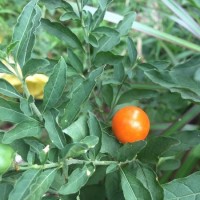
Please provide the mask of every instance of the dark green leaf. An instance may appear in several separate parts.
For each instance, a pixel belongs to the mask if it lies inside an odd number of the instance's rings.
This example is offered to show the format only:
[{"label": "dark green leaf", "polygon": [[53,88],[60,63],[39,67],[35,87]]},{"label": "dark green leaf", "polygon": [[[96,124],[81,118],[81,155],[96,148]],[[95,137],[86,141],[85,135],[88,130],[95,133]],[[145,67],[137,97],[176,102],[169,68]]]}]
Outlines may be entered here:
[{"label": "dark green leaf", "polygon": [[101,9],[100,5],[93,15],[92,22],[90,26],[90,30],[92,30],[99,26],[99,24],[103,21],[104,17],[106,11],[105,8]]},{"label": "dark green leaf", "polygon": [[14,42],[12,43],[7,46],[6,51],[7,55],[9,55],[13,50],[15,48],[19,41]]},{"label": "dark green leaf", "polygon": [[0,73],[12,74],[12,72],[5,66],[7,65],[4,65],[0,60]]},{"label": "dark green leaf", "polygon": [[120,148],[119,149],[116,153],[116,156],[117,160],[122,162],[128,160],[133,160],[138,153],[146,146],[146,142],[144,141],[140,141],[133,143],[129,143],[124,145]]},{"label": "dark green leaf", "polygon": [[58,125],[56,121],[56,117],[57,117],[55,112],[53,111],[55,110],[48,110],[44,113],[45,127],[46,129],[50,138],[52,143],[56,145],[55,146],[59,148],[60,149],[64,148],[65,144],[66,144],[66,140],[64,136],[64,133],[63,133],[61,128]]},{"label": "dark green leaf", "polygon": [[44,111],[48,108],[51,108],[57,104],[61,97],[64,91],[65,86],[66,82],[66,74],[67,66],[64,59],[63,60],[62,56],[57,65],[55,65],[53,72],[49,78],[49,79],[44,89],[44,94],[43,107],[44,107],[43,111]]},{"label": "dark green leaf", "polygon": [[68,182],[62,186],[61,187],[58,192],[60,194],[67,195],[77,193],[87,182],[89,178],[94,172],[94,168],[91,166],[89,167],[85,166],[81,169],[82,168],[76,168],[68,178]]},{"label": "dark green leaf", "polygon": [[173,154],[181,152],[186,151],[199,144],[200,144],[200,131],[198,130],[194,130],[196,131],[182,131],[178,133],[173,134],[172,137],[180,142],[178,145],[176,145],[169,149],[170,150],[166,152],[165,155],[171,155],[169,154],[175,155]]},{"label": "dark green leaf", "polygon": [[39,170],[34,169],[30,169],[26,171],[20,177],[17,181],[15,185],[13,190],[11,192],[9,196],[9,200],[24,200],[27,195],[29,194],[31,185],[32,185],[35,180],[39,175],[41,171]]},{"label": "dark green leaf", "polygon": [[50,34],[55,36],[59,39],[65,42],[67,45],[68,46],[72,48],[77,48],[83,50],[82,45],[78,38],[77,37],[69,28],[65,26],[65,27],[61,24],[56,22],[52,22],[46,19],[42,19],[42,27]]},{"label": "dark green leaf", "polygon": [[91,136],[96,136],[99,140],[98,139],[98,143],[95,147],[95,151],[96,155],[98,154],[101,148],[102,131],[102,130],[101,126],[95,115],[90,112],[89,113],[89,117],[88,122],[89,132]]},{"label": "dark green leaf", "polygon": [[150,200],[151,198],[150,192],[146,189],[142,183],[134,176],[133,175],[133,171],[127,167],[125,168],[121,168],[120,172],[121,176],[121,184],[125,199],[126,200],[138,200],[138,197],[140,197],[140,199],[148,199]]},{"label": "dark green leaf", "polygon": [[102,153],[106,153],[112,156],[113,157],[117,156],[116,155],[116,153],[120,147],[120,144],[119,143],[113,135],[112,136],[108,134],[105,132],[103,132],[102,137],[102,144],[100,152]]},{"label": "dark green leaf", "polygon": [[3,142],[9,144],[18,139],[26,137],[39,137],[41,133],[42,128],[41,127],[39,123],[40,122],[35,121],[27,120],[25,121],[23,121],[15,126],[15,127],[10,130],[6,132],[5,133],[3,138]]},{"label": "dark green leaf", "polygon": [[49,61],[45,59],[36,59],[32,58],[26,62],[22,70],[23,76],[26,77],[30,75],[35,75],[33,74],[39,73],[41,68],[46,67],[49,65]]},{"label": "dark green leaf", "polygon": [[149,192],[151,197],[150,199],[155,200],[163,200],[163,193],[164,195],[163,189],[160,185],[158,181],[158,178],[154,171],[150,168],[146,166],[139,162],[136,162],[135,164],[134,162],[132,166],[130,166],[129,171],[132,171],[132,176],[135,176],[143,185]]},{"label": "dark green leaf", "polygon": [[8,200],[8,197],[13,187],[11,184],[7,183],[0,183],[0,188],[1,200]]},{"label": "dark green leaf", "polygon": [[73,20],[79,19],[79,18],[75,12],[73,11],[69,11],[67,12],[62,15],[61,14],[60,21],[64,21]]},{"label": "dark green leaf", "polygon": [[18,19],[18,21],[15,27],[13,36],[12,41],[12,43],[18,42],[15,49],[15,57],[17,58],[18,62],[20,65],[20,67],[24,67],[23,66],[27,60],[31,57],[31,55],[35,40],[35,34],[36,30],[39,26],[40,25],[41,13],[39,6],[37,6],[38,0],[32,0],[26,5]]},{"label": "dark green leaf", "polygon": [[79,73],[82,73],[83,69],[83,64],[75,53],[70,49],[67,50],[68,55],[68,59],[73,68]]},{"label": "dark green leaf", "polygon": [[102,36],[99,40],[99,44],[98,48],[95,49],[95,53],[102,52],[102,51],[105,52],[113,50],[114,47],[118,44],[119,44],[120,40],[119,33],[118,35],[114,37],[106,36]]},{"label": "dark green leaf", "polygon": [[159,170],[168,171],[174,170],[178,169],[181,165],[181,163],[180,159],[176,158],[174,157],[176,156],[173,156],[169,157],[163,157],[159,159],[159,163],[158,163],[157,167]]},{"label": "dark green leaf", "polygon": [[117,28],[116,30],[120,33],[121,37],[123,35],[129,34],[128,33],[132,27],[132,25],[134,21],[135,17],[135,13],[133,12],[132,12],[128,13],[128,14],[124,16],[123,20],[122,20],[118,23]]},{"label": "dark green leaf", "polygon": [[94,64],[98,66],[100,66],[106,64],[113,65],[117,64],[121,62],[123,57],[118,55],[114,55],[113,53],[109,52],[101,52],[97,54],[94,59]]},{"label": "dark green leaf", "polygon": [[162,186],[164,189],[164,200],[185,199],[183,200],[199,199],[200,195],[200,187],[198,187],[200,179],[200,172],[196,172],[189,176],[184,178],[176,179],[170,182],[163,185]]},{"label": "dark green leaf", "polygon": [[0,94],[10,97],[15,98],[22,98],[22,97],[18,92],[10,83],[5,80],[0,78]]},{"label": "dark green leaf", "polygon": [[137,58],[137,51],[135,45],[133,41],[129,36],[127,39],[128,52],[128,56],[130,60],[130,61],[132,67],[135,63]]},{"label": "dark green leaf", "polygon": [[53,0],[39,0],[43,3],[44,3],[47,8],[51,10],[59,8],[64,8],[66,10],[73,10],[72,6],[67,2],[62,0],[55,0],[57,1]]},{"label": "dark green leaf", "polygon": [[147,143],[146,147],[138,154],[138,158],[142,160],[148,162],[153,163],[155,164],[158,160],[160,156],[173,146],[178,144],[179,142],[179,141],[173,138],[160,136],[159,137],[155,137],[150,139]]},{"label": "dark green leaf", "polygon": [[79,198],[82,200],[91,200],[89,199],[93,200],[95,199],[96,200],[105,200],[105,189],[103,185],[97,184],[95,185],[88,185],[84,187],[81,189]]},{"label": "dark green leaf", "polygon": [[0,98],[0,120],[2,121],[6,121],[15,123],[19,123],[19,122],[29,119],[33,119],[25,115],[21,112],[19,103],[17,103],[3,99],[4,98]]},{"label": "dark green leaf", "polygon": [[33,112],[31,108],[30,107],[30,103],[34,102],[33,101],[33,100],[30,95],[30,98],[28,100],[24,98],[20,98],[20,108],[23,113],[28,116],[32,116],[33,114]]},{"label": "dark green leaf", "polygon": [[111,85],[109,84],[105,85],[103,85],[102,90],[103,100],[104,98],[105,103],[109,106],[111,106],[113,99],[113,89]]},{"label": "dark green leaf", "polygon": [[195,74],[200,67],[200,57],[198,56],[197,56],[182,64],[178,65],[174,67],[169,70],[163,69],[165,70],[159,69],[158,70],[155,66],[153,69],[143,69],[148,78],[152,80],[154,82],[164,87],[169,89],[171,92],[175,92],[180,93],[183,99],[188,99],[196,102],[200,102],[200,92],[199,88],[200,84],[199,81],[195,80]]},{"label": "dark green leaf", "polygon": [[37,200],[41,199],[43,195],[47,192],[53,181],[55,177],[57,170],[58,169],[54,168],[52,169],[48,169],[44,171],[39,175],[31,186],[29,191],[29,195],[28,193],[23,200]]},{"label": "dark green leaf", "polygon": [[72,97],[67,105],[66,104],[64,116],[62,116],[61,123],[63,128],[64,128],[70,125],[75,119],[80,110],[81,105],[88,99],[96,83],[96,79],[102,74],[103,70],[103,68],[99,68],[91,72],[87,80],[86,80],[74,91],[73,92]]},{"label": "dark green leaf", "polygon": [[122,189],[120,185],[120,176],[118,172],[113,172],[115,173],[111,173],[106,176],[105,185],[106,193],[106,197],[107,195],[108,200],[124,200],[124,197]]},{"label": "dark green leaf", "polygon": [[102,27],[98,27],[93,30],[93,33],[103,34],[109,37],[115,37],[119,35],[119,32],[112,28],[104,26],[100,26]]},{"label": "dark green leaf", "polygon": [[99,45],[97,38],[92,34],[90,34],[88,40],[89,44],[94,47],[97,48]]},{"label": "dark green leaf", "polygon": [[154,90],[148,90],[144,89],[146,90],[138,89],[132,89],[125,91],[120,97],[118,101],[118,104],[133,102],[133,101],[142,99],[146,99],[150,98],[155,97],[157,96],[157,92]]},{"label": "dark green leaf", "polygon": [[63,158],[75,158],[86,153],[88,149],[88,146],[86,144],[76,143],[71,143],[73,144],[68,144],[62,149],[61,153]]},{"label": "dark green leaf", "polygon": [[80,117],[73,123],[68,127],[62,131],[64,132],[64,133],[71,137],[72,141],[74,142],[78,142],[85,138],[87,136],[88,132],[87,121],[85,117],[83,116]]},{"label": "dark green leaf", "polygon": [[98,137],[94,135],[89,135],[91,136],[86,136],[85,138],[80,141],[80,143],[87,145],[88,149],[92,149],[97,145],[99,141],[99,137]]}]

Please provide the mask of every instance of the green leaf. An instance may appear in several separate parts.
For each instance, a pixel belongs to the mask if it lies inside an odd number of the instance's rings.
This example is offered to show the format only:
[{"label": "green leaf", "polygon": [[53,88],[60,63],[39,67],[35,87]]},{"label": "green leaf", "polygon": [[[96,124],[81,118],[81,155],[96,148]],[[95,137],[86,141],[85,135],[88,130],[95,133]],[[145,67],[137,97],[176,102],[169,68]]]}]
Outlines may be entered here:
[{"label": "green leaf", "polygon": [[48,60],[44,59],[36,59],[32,58],[26,62],[22,70],[23,76],[26,77],[30,75],[35,75],[33,74],[39,73],[41,68],[46,67],[50,64]]},{"label": "green leaf", "polygon": [[98,39],[92,34],[90,34],[88,40],[89,44],[94,47],[95,47],[95,48],[99,46]]},{"label": "green leaf", "polygon": [[44,111],[48,108],[51,108],[55,106],[58,102],[63,94],[66,83],[66,74],[67,66],[63,57],[62,59],[62,56],[57,65],[55,65],[53,72],[49,78],[49,79],[45,86],[44,90],[44,94],[43,107],[44,107],[43,111]]},{"label": "green leaf", "polygon": [[127,90],[123,93],[121,95],[118,101],[118,104],[133,102],[133,101],[138,100],[146,99],[156,97],[157,95],[157,91],[153,90],[144,89],[138,88],[139,89],[135,88],[133,89]]},{"label": "green leaf", "polygon": [[0,120],[3,121],[13,122],[14,123],[18,123],[28,119],[33,119],[25,115],[21,112],[19,103],[14,102],[6,100],[2,98],[0,98]]},{"label": "green leaf", "polygon": [[80,141],[80,143],[87,145],[88,149],[92,149],[93,148],[97,145],[99,141],[99,137],[98,137],[94,135],[89,135],[91,136],[86,136],[85,138]]},{"label": "green leaf", "polygon": [[84,155],[88,150],[88,146],[86,144],[76,143],[71,143],[73,144],[68,144],[62,149],[61,153],[63,158],[75,158],[81,155]]},{"label": "green leaf", "polygon": [[65,111],[63,117],[62,115],[61,124],[63,128],[64,128],[68,126],[73,122],[80,111],[80,108],[83,103],[88,99],[92,91],[96,84],[96,79],[102,74],[103,70],[103,68],[98,68],[90,73],[89,77],[77,88],[73,91],[72,96],[69,102],[65,107],[64,110]]},{"label": "green leaf", "polygon": [[81,169],[82,168],[77,168],[70,174],[68,178],[68,182],[62,186],[61,187],[58,192],[59,194],[66,195],[77,193],[87,182],[89,178],[94,172],[94,167],[90,166],[90,167],[85,166]]},{"label": "green leaf", "polygon": [[198,146],[196,145],[200,144],[200,131],[198,130],[194,130],[196,131],[182,131],[178,133],[172,134],[174,135],[170,136],[179,141],[179,144],[172,147],[163,155],[175,155],[173,154],[189,150],[190,149],[193,147]]},{"label": "green leaf", "polygon": [[13,187],[11,184],[5,183],[0,183],[0,188],[1,200],[8,200],[8,197]]},{"label": "green leaf", "polygon": [[151,199],[151,196],[149,192],[139,180],[134,176],[132,175],[133,171],[127,167],[128,168],[121,168],[120,172],[121,176],[121,184],[125,199],[126,200],[138,200],[138,197],[140,197],[140,199]]},{"label": "green leaf", "polygon": [[94,200],[92,199],[99,200],[104,200],[106,199],[105,194],[105,189],[103,185],[101,184],[97,185],[97,184],[95,185],[88,185],[85,187],[84,187],[81,189],[79,198],[82,200],[87,200],[91,199]]},{"label": "green leaf", "polygon": [[100,152],[102,153],[106,153],[113,157],[117,156],[116,155],[116,153],[120,147],[120,144],[119,143],[113,135],[112,136],[105,132],[103,132],[102,137],[102,144]]},{"label": "green leaf", "polygon": [[57,123],[56,120],[57,115],[54,110],[47,110],[44,114],[43,116],[45,121],[45,128],[47,131],[52,143],[57,147],[60,149],[61,149],[65,146],[66,142],[66,140],[64,136],[64,134],[62,130]]},{"label": "green leaf", "polygon": [[56,22],[52,22],[46,19],[42,19],[42,27],[50,34],[55,36],[62,41],[66,43],[68,47],[75,48],[82,50],[83,50],[82,45],[78,38],[67,26],[63,26],[62,24]]},{"label": "green leaf", "polygon": [[124,197],[122,189],[120,183],[120,176],[118,172],[114,172],[114,173],[107,174],[106,177],[105,183],[106,195],[108,199],[109,200],[124,200]]},{"label": "green leaf", "polygon": [[98,66],[100,66],[106,64],[112,65],[117,64],[121,62],[123,57],[118,55],[114,55],[113,53],[109,52],[101,52],[97,54],[94,59],[94,64]]},{"label": "green leaf", "polygon": [[0,73],[12,74],[12,72],[5,66],[7,65],[4,65],[0,60]]},{"label": "green leaf", "polygon": [[114,37],[119,35],[119,32],[112,28],[104,26],[99,27],[95,28],[92,32],[94,33],[101,34],[105,35],[109,37]]},{"label": "green leaf", "polygon": [[129,36],[127,39],[128,52],[128,56],[130,60],[130,61],[132,67],[135,63],[137,58],[137,51],[135,45],[133,41]]},{"label": "green leaf", "polygon": [[30,103],[34,102],[33,101],[32,97],[33,99],[33,97],[30,96],[28,100],[24,98],[20,98],[20,108],[23,113],[28,116],[32,116],[33,114],[33,112],[31,108],[30,107]]},{"label": "green leaf", "polygon": [[128,160],[133,160],[138,153],[146,146],[146,142],[144,141],[140,141],[133,143],[129,143],[124,145],[120,148],[119,149],[116,153],[116,158],[117,160],[122,162]]},{"label": "green leaf", "polygon": [[171,68],[171,70],[165,70],[154,68],[149,70],[144,68],[144,72],[147,77],[155,83],[156,83],[168,89],[172,92],[175,92],[180,93],[183,99],[188,99],[196,102],[200,102],[200,93],[199,86],[200,84],[198,80],[195,80],[195,74],[200,67],[200,57],[198,56],[197,56],[184,63]]},{"label": "green leaf", "polygon": [[36,138],[40,136],[42,128],[41,127],[39,123],[39,122],[35,121],[28,120],[24,121],[23,121],[18,124],[13,128],[5,133],[3,138],[3,142],[7,144],[9,144],[18,139],[20,139],[26,137],[36,137]]},{"label": "green leaf", "polygon": [[67,50],[68,58],[68,59],[73,68],[79,73],[82,73],[83,69],[83,64],[75,53],[70,49]]},{"label": "green leaf", "polygon": [[75,12],[73,11],[68,11],[62,15],[61,16],[59,19],[61,20],[59,21],[62,21],[75,20],[79,19],[79,18]]},{"label": "green leaf", "polygon": [[120,39],[119,34],[118,35],[114,37],[104,36],[101,37],[98,42],[99,42],[99,44],[98,48],[96,48],[94,53],[103,52],[105,52],[113,50],[113,49],[116,45],[120,43]]},{"label": "green leaf", "polygon": [[91,31],[100,25],[101,22],[103,21],[104,17],[106,11],[104,7],[103,10],[100,5],[93,15],[92,20],[92,24],[91,22],[90,29]]},{"label": "green leaf", "polygon": [[43,3],[44,3],[47,8],[48,9],[53,10],[59,8],[64,8],[66,10],[73,10],[72,6],[67,2],[62,0],[55,0],[57,1],[53,0],[39,0]]},{"label": "green leaf", "polygon": [[42,198],[42,197],[47,191],[51,185],[55,177],[57,170],[57,168],[53,168],[55,169],[48,169],[41,173],[36,179],[34,183],[34,184],[31,185],[29,193],[23,200],[38,200]]},{"label": "green leaf", "polygon": [[68,127],[62,131],[69,136],[69,138],[70,136],[73,142],[78,142],[85,138],[87,136],[88,132],[87,121],[85,116],[80,116],[77,120]]},{"label": "green leaf", "polygon": [[100,124],[96,117],[93,113],[89,112],[89,117],[88,122],[89,132],[91,136],[96,136],[98,139],[98,143],[95,147],[95,151],[96,155],[98,154],[101,148],[102,131],[101,125]]},{"label": "green leaf", "polygon": [[102,91],[102,95],[105,102],[108,106],[111,106],[113,99],[113,89],[111,85],[109,84],[105,85],[103,85],[102,89],[101,93]]},{"label": "green leaf", "polygon": [[135,176],[143,185],[149,192],[151,197],[150,199],[155,200],[162,200],[164,195],[164,193],[163,189],[160,185],[158,181],[158,178],[154,171],[150,168],[146,166],[139,162],[137,162],[133,164],[129,170],[130,171],[132,171],[132,176]]},{"label": "green leaf", "polygon": [[128,33],[132,27],[135,17],[135,13],[133,12],[132,12],[128,13],[128,14],[124,16],[123,20],[122,20],[118,23],[117,28],[116,30],[120,33],[120,37],[121,36],[128,34]]},{"label": "green leaf", "polygon": [[35,33],[40,24],[41,15],[41,11],[39,7],[38,5],[37,7],[38,0],[32,0],[25,6],[21,14],[18,19],[17,23],[15,27],[13,36],[12,41],[12,43],[18,42],[15,49],[15,57],[16,57],[21,68],[22,68],[25,63],[31,56],[31,55],[35,40]]},{"label": "green leaf", "polygon": [[170,182],[163,185],[162,186],[164,189],[164,200],[185,199],[183,200],[199,199],[200,187],[198,187],[198,186],[200,179],[200,172],[196,172],[191,175],[184,178],[176,179]]},{"label": "green leaf", "polygon": [[18,92],[10,83],[5,80],[0,78],[0,94],[10,97],[15,98],[22,98],[22,97]]},{"label": "green leaf", "polygon": [[18,43],[20,41],[15,41],[17,42],[11,43],[9,44],[6,49],[6,53],[7,55],[11,54],[11,53],[14,49]]},{"label": "green leaf", "polygon": [[114,65],[113,72],[113,76],[109,77],[109,79],[105,80],[103,80],[103,85],[113,84],[114,85],[121,85],[125,77],[125,68],[122,62],[119,63]]},{"label": "green leaf", "polygon": [[16,182],[14,187],[9,196],[9,200],[24,200],[25,197],[29,194],[31,185],[32,185],[35,180],[39,175],[41,171],[39,170],[34,169],[30,169],[26,171],[25,171]]},{"label": "green leaf", "polygon": [[142,160],[143,161],[156,164],[160,156],[173,146],[178,144],[179,142],[179,141],[173,138],[161,136],[157,137],[155,137],[148,140],[146,147],[138,154],[138,158]]}]

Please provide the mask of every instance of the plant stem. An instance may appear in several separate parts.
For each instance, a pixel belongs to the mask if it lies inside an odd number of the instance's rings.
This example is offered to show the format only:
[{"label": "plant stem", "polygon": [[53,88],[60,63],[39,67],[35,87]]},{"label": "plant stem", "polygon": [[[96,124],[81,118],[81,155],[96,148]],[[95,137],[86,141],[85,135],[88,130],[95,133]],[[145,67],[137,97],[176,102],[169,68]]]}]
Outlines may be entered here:
[{"label": "plant stem", "polygon": [[22,170],[35,169],[42,169],[57,168],[55,167],[60,168],[64,166],[65,163],[67,166],[72,165],[80,165],[91,164],[91,163],[96,166],[107,166],[111,164],[115,164],[119,166],[125,165],[134,161],[135,161],[136,158],[131,159],[133,160],[128,160],[123,162],[113,161],[102,161],[96,160],[92,161],[84,160],[75,159],[69,158],[71,159],[66,159],[64,162],[66,163],[61,162],[57,163],[53,163],[41,165],[36,164],[30,165],[25,166],[24,164],[22,165],[18,165],[15,167],[17,170],[18,171]]},{"label": "plant stem", "polygon": [[[34,102],[32,102],[29,104],[31,108],[36,115],[42,123],[43,119],[43,118],[41,113],[37,107]],[[30,93],[28,89],[27,85],[25,81],[22,81],[23,88],[26,96],[28,100],[29,96],[30,98]]]},{"label": "plant stem", "polygon": [[169,136],[176,132],[178,130],[179,130],[186,124],[194,118],[200,113],[200,105],[195,105],[189,109],[184,115],[178,118],[176,122],[175,122],[166,130],[162,133],[165,136]]},{"label": "plant stem", "polygon": [[18,171],[21,170],[36,169],[45,169],[54,168],[58,167],[58,168],[62,167],[62,163],[52,163],[48,164],[40,165],[37,164],[25,166],[20,166],[20,165],[16,167]]},{"label": "plant stem", "polygon": [[[31,94],[30,93],[25,80],[24,81],[23,76],[19,71],[17,66],[15,63],[14,68],[16,75],[21,82],[23,89],[23,90],[25,94],[27,99],[29,98]],[[43,119],[42,115],[36,106],[34,102],[33,102],[29,104],[31,108],[36,115],[42,123]]]},{"label": "plant stem", "polygon": [[81,21],[81,23],[83,30],[84,35],[86,42],[86,46],[85,48],[87,56],[86,61],[88,66],[87,66],[89,70],[91,67],[91,54],[90,49],[89,38],[89,34],[86,28],[85,29],[85,24],[84,22],[82,13],[81,8],[79,4],[78,0],[76,0],[76,2],[77,6]]}]

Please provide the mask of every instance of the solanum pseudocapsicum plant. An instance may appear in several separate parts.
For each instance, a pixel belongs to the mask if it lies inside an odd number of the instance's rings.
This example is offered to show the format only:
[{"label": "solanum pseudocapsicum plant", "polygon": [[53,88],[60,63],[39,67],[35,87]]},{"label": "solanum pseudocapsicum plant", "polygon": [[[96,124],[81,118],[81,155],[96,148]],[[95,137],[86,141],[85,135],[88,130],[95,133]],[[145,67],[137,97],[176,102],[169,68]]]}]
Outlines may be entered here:
[{"label": "solanum pseudocapsicum plant", "polygon": [[[196,56],[185,63],[174,67],[170,66],[166,62],[142,63],[137,58],[137,54],[133,39],[128,35],[135,17],[135,13],[129,13],[115,26],[106,26],[103,20],[107,8],[112,1],[100,0],[98,9],[93,13],[83,10],[88,1],[79,1],[72,3],[60,0],[30,0],[21,12],[14,29],[11,43],[6,48],[1,50],[0,72],[17,78],[22,88],[19,90],[13,82],[0,78],[0,121],[12,123],[12,127],[8,130],[1,132],[1,143],[10,145],[22,159],[14,162],[3,176],[0,186],[1,199],[36,200],[43,199],[74,199],[88,200],[93,199],[104,200],[123,199],[128,200],[141,199],[148,200],[153,199],[157,200],[182,198],[198,195],[200,189],[196,187],[200,177],[200,173],[196,172],[188,177],[161,184],[164,179],[168,174],[164,171],[178,169],[182,153],[192,148],[197,148],[199,143],[198,130],[186,131],[179,131],[185,124],[199,113],[199,106],[193,103],[200,103],[199,78],[199,65],[200,57]],[[149,131],[149,119],[138,107],[148,111],[149,118],[153,119],[152,109],[148,109],[150,103],[156,99],[162,99],[162,94],[173,95],[169,92],[176,92],[175,97],[186,102],[190,110],[183,115],[181,119],[174,122],[168,129],[161,132],[154,132],[152,128],[147,138],[146,137]],[[140,121],[130,121],[136,127],[142,126],[143,136],[137,140],[119,142],[115,137],[111,127],[112,118],[118,110],[125,107],[130,109],[137,108],[133,118]],[[40,35],[45,36],[50,35],[59,39],[62,47],[60,58],[47,56],[43,58],[35,49],[40,42]],[[38,100],[32,91],[33,87],[28,87],[27,79],[39,73],[48,77],[42,97]],[[52,20],[48,11],[56,10],[60,18]],[[120,119],[112,121],[116,126],[112,127],[114,132],[118,132]],[[123,127],[120,127],[119,134],[126,134],[128,129],[123,133]],[[142,117],[137,118],[139,109],[142,113]]]}]

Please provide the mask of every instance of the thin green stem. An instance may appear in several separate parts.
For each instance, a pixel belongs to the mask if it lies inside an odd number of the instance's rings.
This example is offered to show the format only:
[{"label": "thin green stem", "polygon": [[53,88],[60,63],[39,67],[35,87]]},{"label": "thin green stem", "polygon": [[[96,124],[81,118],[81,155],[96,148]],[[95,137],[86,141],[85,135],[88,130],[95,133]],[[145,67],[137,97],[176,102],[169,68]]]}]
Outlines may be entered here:
[{"label": "thin green stem", "polygon": [[[27,99],[29,98],[31,94],[30,93],[25,80],[24,80],[22,75],[20,73],[18,69],[16,64],[15,63],[14,68],[16,75],[21,82],[23,89],[23,90],[25,94]],[[43,119],[42,115],[38,109],[34,102],[33,102],[29,104],[31,108],[36,115],[42,123]]]},{"label": "thin green stem", "polygon": [[96,166],[107,166],[111,164],[115,164],[119,166],[125,165],[129,163],[133,162],[137,159],[135,158],[131,159],[133,160],[128,160],[123,162],[113,161],[102,161],[96,160],[92,161],[84,160],[75,159],[69,158],[71,159],[65,159],[64,162],[55,163],[51,163],[42,165],[35,164],[31,165],[23,165],[25,164],[15,166],[14,168],[18,170],[18,171],[22,170],[35,169],[42,169],[57,168],[61,168],[65,166],[65,167],[71,165],[79,165],[92,164]]},{"label": "thin green stem", "polygon": [[18,171],[21,170],[36,169],[42,169],[57,168],[61,168],[62,167],[62,163],[49,163],[51,164],[38,165],[38,164],[23,166],[19,166],[21,165],[17,166],[17,169]]},{"label": "thin green stem", "polygon": [[86,60],[88,69],[90,69],[92,64],[91,63],[91,53],[89,41],[89,33],[86,28],[83,17],[81,8],[79,4],[78,0],[76,0],[76,2],[77,6],[81,21],[82,28],[83,30],[84,36],[86,40],[86,46],[85,48],[87,56]]},{"label": "thin green stem", "polygon": [[180,130],[183,126],[189,122],[194,118],[200,113],[200,105],[195,105],[189,109],[184,115],[180,117],[166,130],[162,133],[165,136],[169,136],[173,134],[178,130]]}]

